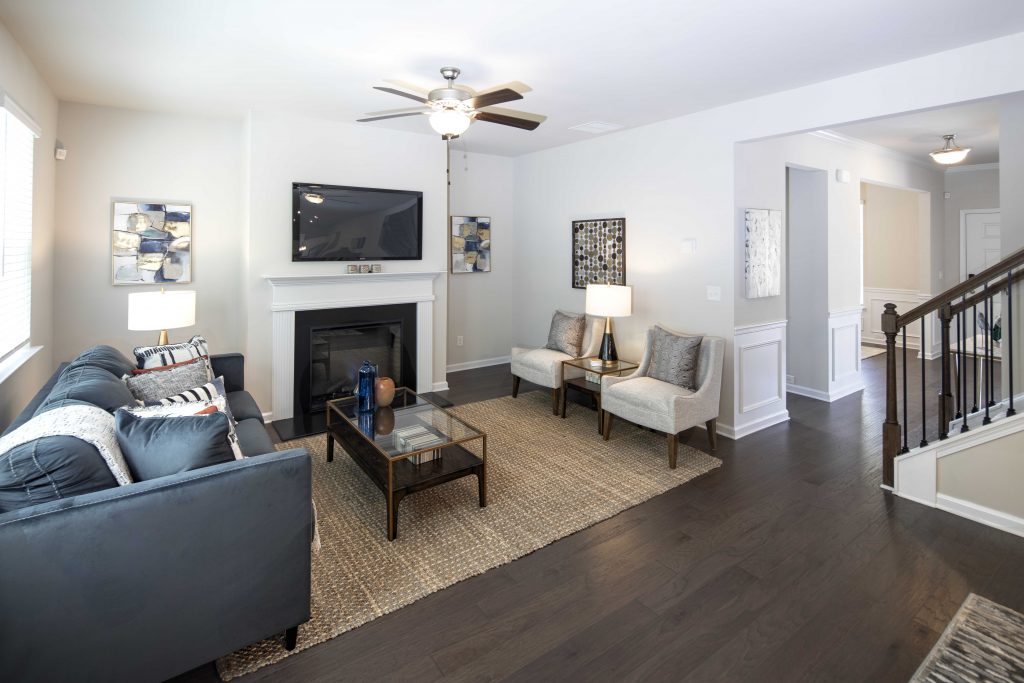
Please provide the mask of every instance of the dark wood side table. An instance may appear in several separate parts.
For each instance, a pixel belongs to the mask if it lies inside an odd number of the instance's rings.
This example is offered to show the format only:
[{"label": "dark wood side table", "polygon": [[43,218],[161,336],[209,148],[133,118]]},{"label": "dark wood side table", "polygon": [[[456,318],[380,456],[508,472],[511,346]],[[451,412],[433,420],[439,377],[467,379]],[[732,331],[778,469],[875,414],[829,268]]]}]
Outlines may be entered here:
[{"label": "dark wood side table", "polygon": [[597,412],[597,419],[598,433],[603,435],[603,427],[601,417],[601,383],[589,381],[586,375],[582,377],[566,379],[565,375],[567,367],[583,370],[598,376],[599,381],[603,376],[610,375],[620,376],[624,372],[631,372],[640,366],[636,363],[628,361],[614,361],[608,364],[592,365],[593,358],[579,358],[562,361],[561,372],[562,386],[560,398],[560,412],[562,419],[566,417],[567,392],[570,388],[590,395],[594,401]]}]

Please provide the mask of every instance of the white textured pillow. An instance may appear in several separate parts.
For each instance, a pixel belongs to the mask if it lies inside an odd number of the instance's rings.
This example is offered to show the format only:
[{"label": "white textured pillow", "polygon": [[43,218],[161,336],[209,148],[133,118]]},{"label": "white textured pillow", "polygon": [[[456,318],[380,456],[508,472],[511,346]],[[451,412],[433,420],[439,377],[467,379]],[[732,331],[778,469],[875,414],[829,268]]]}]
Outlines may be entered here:
[{"label": "white textured pillow", "polygon": [[240,448],[235,430],[235,421],[227,405],[226,397],[219,396],[207,401],[198,401],[183,403],[176,403],[168,405],[155,405],[123,409],[127,412],[141,418],[194,416],[213,405],[219,411],[225,413],[229,419],[229,432],[228,437],[231,448],[236,460],[240,460],[244,457]]},{"label": "white textured pillow", "polygon": [[212,379],[204,362],[199,359],[174,366],[137,371],[124,376],[123,379],[132,395],[137,399],[147,403],[153,403],[187,390],[201,386]]}]

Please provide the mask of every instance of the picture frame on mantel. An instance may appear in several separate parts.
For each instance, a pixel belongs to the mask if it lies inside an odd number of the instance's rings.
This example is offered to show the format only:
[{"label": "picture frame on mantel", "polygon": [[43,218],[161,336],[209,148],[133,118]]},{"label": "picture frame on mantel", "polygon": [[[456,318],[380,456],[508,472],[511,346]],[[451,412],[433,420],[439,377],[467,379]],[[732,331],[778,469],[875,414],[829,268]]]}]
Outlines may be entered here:
[{"label": "picture frame on mantel", "polygon": [[588,284],[603,284],[626,285],[626,218],[614,218],[572,221],[572,252],[571,283],[573,288],[585,290]]},{"label": "picture frame on mantel", "polygon": [[449,251],[449,266],[451,274],[491,272],[491,218],[487,216],[450,216]]},{"label": "picture frame on mantel", "polygon": [[194,214],[192,202],[186,201],[141,200],[116,198],[111,200],[111,281],[113,285],[149,285],[190,284],[193,277],[193,228]]}]

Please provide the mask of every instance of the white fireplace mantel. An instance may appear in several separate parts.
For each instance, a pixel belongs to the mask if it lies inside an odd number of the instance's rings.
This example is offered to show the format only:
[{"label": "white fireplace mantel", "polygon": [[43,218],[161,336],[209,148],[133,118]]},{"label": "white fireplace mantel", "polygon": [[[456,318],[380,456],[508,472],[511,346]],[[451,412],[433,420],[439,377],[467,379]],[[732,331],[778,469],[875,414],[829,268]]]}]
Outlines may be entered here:
[{"label": "white fireplace mantel", "polygon": [[272,411],[274,420],[293,418],[294,394],[295,311],[415,303],[417,307],[416,391],[423,392],[432,391],[434,281],[445,273],[430,272],[264,276],[272,288],[271,306],[272,318]]}]

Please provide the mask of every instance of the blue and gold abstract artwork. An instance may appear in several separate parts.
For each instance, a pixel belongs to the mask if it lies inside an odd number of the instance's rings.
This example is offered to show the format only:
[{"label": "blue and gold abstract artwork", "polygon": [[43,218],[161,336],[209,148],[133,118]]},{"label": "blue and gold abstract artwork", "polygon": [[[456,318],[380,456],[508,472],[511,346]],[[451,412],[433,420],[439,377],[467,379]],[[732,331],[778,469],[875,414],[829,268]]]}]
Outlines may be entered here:
[{"label": "blue and gold abstract artwork", "polygon": [[188,204],[155,203],[114,201],[112,212],[112,280],[114,285],[190,283],[192,279],[192,207]]},{"label": "blue and gold abstract artwork", "polygon": [[472,272],[489,272],[491,268],[491,225],[489,217],[479,216],[451,216],[450,252],[451,272],[454,274]]}]

